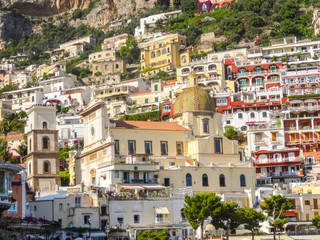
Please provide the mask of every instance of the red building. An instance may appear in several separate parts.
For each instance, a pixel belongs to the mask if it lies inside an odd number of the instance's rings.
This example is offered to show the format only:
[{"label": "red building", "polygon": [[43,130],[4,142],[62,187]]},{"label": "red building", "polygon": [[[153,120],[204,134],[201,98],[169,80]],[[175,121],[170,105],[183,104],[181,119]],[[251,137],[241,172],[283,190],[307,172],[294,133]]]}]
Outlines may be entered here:
[{"label": "red building", "polygon": [[238,62],[234,59],[225,59],[226,79],[235,81],[235,91],[251,91],[253,92],[263,90],[267,90],[274,87],[280,87],[280,73],[285,71],[287,67],[283,67],[282,62],[269,62],[265,60],[257,61],[252,61]]},{"label": "red building", "polygon": [[265,184],[271,184],[279,182],[289,182],[299,180],[299,181],[303,180],[304,173],[301,167],[300,148],[291,148],[293,149],[273,150],[263,150],[255,152],[256,176],[258,185]]}]

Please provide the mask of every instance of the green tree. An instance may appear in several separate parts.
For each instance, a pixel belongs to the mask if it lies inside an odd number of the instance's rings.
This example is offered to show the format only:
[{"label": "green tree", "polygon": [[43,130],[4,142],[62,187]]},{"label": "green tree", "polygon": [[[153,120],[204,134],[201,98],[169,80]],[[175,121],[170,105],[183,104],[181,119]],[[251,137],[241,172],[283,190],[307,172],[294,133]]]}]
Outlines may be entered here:
[{"label": "green tree", "polygon": [[320,228],[320,215],[316,215],[318,216],[315,216],[312,220],[313,225],[317,227],[318,228]]},{"label": "green tree", "polygon": [[218,208],[214,209],[211,214],[211,224],[217,229],[221,228],[225,230],[226,234],[227,240],[229,239],[229,231],[231,230],[235,230],[242,222],[241,213],[240,215],[241,210],[238,204],[233,202],[234,203],[226,203],[222,205]]},{"label": "green tree", "polygon": [[175,8],[180,8],[181,6],[181,0],[173,0],[173,4]]},{"label": "green tree", "polygon": [[9,85],[11,84],[7,85],[0,89],[0,93],[7,92],[11,91],[18,90],[18,86],[16,85]]},{"label": "green tree", "polygon": [[163,8],[168,8],[170,4],[170,0],[157,0],[156,6],[165,7]]},{"label": "green tree", "polygon": [[21,110],[18,114],[18,117],[22,119],[22,118],[26,118],[27,116],[26,112],[22,110],[22,112]]},{"label": "green tree", "polygon": [[267,213],[268,217],[269,224],[274,227],[273,238],[275,240],[276,240],[276,235],[277,229],[281,229],[282,228],[284,224],[288,222],[288,218],[285,217],[284,212],[288,211],[288,210],[292,209],[292,206],[291,199],[280,195],[274,195],[269,198],[264,198],[265,205],[260,205],[261,209],[265,211]]},{"label": "green tree", "polygon": [[137,240],[167,240],[171,239],[169,237],[168,231],[169,230],[165,229],[161,231],[145,230],[147,231],[139,231],[137,235]]},{"label": "green tree", "polygon": [[6,118],[4,118],[0,123],[0,134],[2,134],[6,136],[9,134],[7,133],[10,133],[12,129],[10,122],[10,120]]},{"label": "green tree", "polygon": [[194,45],[196,44],[196,41],[198,37],[202,34],[202,32],[199,26],[194,24],[190,26],[186,34],[187,39],[186,42],[187,46]]},{"label": "green tree", "polygon": [[195,230],[200,227],[201,235],[201,239],[203,239],[203,233],[204,221],[208,219],[209,215],[210,216],[219,209],[222,207],[221,198],[215,195],[215,193],[199,193],[192,197],[191,197],[187,195],[185,197],[185,203],[183,211],[185,216],[189,223],[192,227]]},{"label": "green tree", "polygon": [[122,46],[120,49],[120,53],[121,57],[125,59],[129,64],[133,63],[139,60],[140,56],[140,50],[136,41],[134,40],[136,39],[130,39],[126,41],[126,46]]},{"label": "green tree", "polygon": [[72,18],[75,19],[81,18],[79,19],[81,19],[83,15],[83,11],[80,9],[75,9],[72,14]]},{"label": "green tree", "polygon": [[226,126],[224,127],[225,131],[224,136],[228,138],[229,139],[234,139],[240,135],[240,132],[237,130],[236,130],[234,126]]},{"label": "green tree", "polygon": [[27,154],[27,147],[26,143],[21,143],[18,147],[17,149],[12,149],[17,152],[21,157],[22,163],[24,158]]},{"label": "green tree", "polygon": [[263,213],[257,211],[251,208],[250,208],[245,207],[240,210],[242,221],[244,224],[245,229],[250,230],[252,234],[252,240],[254,240],[254,232],[260,227],[259,223],[265,220],[265,215],[264,217]]},{"label": "green tree", "polygon": [[181,8],[183,12],[188,12],[193,11],[197,9],[197,0],[185,0],[181,1]]}]

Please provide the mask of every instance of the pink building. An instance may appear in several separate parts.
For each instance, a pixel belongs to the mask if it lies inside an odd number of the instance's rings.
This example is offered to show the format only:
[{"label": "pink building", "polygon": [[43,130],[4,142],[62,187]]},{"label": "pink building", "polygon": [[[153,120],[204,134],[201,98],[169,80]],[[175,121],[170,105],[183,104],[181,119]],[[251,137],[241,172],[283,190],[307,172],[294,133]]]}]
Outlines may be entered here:
[{"label": "pink building", "polygon": [[233,3],[233,0],[198,0],[198,13],[202,13],[211,11],[212,9],[225,6],[228,2],[231,3]]}]

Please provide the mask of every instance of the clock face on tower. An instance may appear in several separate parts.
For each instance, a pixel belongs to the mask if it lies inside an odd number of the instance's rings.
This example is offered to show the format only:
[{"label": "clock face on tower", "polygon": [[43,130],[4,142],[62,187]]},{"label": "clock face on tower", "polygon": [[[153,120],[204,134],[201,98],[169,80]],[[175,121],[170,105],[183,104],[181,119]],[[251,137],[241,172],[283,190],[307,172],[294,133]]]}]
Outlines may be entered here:
[{"label": "clock face on tower", "polygon": [[91,133],[92,137],[94,137],[95,131],[93,124],[91,127]]}]

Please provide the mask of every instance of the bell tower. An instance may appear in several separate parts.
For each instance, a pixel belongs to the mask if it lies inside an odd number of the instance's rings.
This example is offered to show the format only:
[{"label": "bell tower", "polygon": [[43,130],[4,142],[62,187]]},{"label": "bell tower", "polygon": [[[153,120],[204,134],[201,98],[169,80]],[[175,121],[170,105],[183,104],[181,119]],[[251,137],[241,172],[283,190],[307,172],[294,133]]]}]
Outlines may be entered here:
[{"label": "bell tower", "polygon": [[27,113],[28,114],[27,133],[27,139],[28,153],[25,162],[27,169],[27,182],[37,191],[54,191],[56,185],[61,185],[61,180],[59,172],[59,164],[58,141],[58,136],[56,128],[56,110],[55,106],[34,105]]}]

